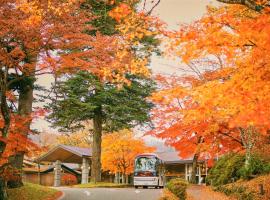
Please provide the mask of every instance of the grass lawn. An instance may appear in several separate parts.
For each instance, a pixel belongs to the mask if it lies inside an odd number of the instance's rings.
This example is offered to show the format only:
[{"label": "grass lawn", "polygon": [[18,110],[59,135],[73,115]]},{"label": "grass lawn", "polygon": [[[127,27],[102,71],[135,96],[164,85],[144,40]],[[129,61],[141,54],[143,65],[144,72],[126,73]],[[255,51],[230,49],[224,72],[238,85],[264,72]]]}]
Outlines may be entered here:
[{"label": "grass lawn", "polygon": [[121,184],[117,184],[113,183],[103,182],[94,183],[90,182],[92,183],[82,184],[81,184],[73,186],[73,187],[80,188],[95,188],[99,187],[104,188],[120,188],[131,187],[131,185]]},{"label": "grass lawn", "polygon": [[47,187],[29,183],[24,183],[24,186],[19,188],[9,189],[8,188],[8,192],[9,200],[53,200],[60,196],[61,194],[62,193],[54,189]]}]

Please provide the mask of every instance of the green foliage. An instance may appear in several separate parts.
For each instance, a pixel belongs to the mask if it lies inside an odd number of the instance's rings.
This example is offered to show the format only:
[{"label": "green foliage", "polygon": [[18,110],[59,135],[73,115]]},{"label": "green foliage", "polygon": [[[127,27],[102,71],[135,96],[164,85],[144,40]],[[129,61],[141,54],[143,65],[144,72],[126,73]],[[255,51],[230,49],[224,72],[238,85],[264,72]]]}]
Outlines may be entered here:
[{"label": "green foliage", "polygon": [[91,12],[95,15],[95,19],[92,19],[89,23],[95,28],[92,30],[88,30],[87,33],[91,35],[95,35],[97,31],[101,32],[104,35],[112,35],[118,32],[115,29],[116,22],[114,19],[109,16],[109,11],[113,9],[116,5],[117,4],[111,5],[109,4],[104,1],[91,0],[87,0],[81,5],[82,9],[86,9],[91,10]]},{"label": "green foliage", "polygon": [[251,158],[248,166],[245,165],[245,157],[246,156],[233,153],[230,153],[222,157],[216,162],[214,166],[209,172],[208,176],[206,180],[208,184],[212,184],[214,186],[218,186],[233,182],[241,178],[245,179],[249,179],[254,177],[255,176],[263,174],[268,173],[270,172],[270,163],[265,162],[263,159],[257,156],[253,155]]},{"label": "green foliage", "polygon": [[219,186],[214,189],[216,191],[222,192],[228,196],[232,196],[231,195],[235,197],[239,200],[253,200],[254,198],[254,193],[250,191],[246,190],[248,189],[242,186],[230,185],[232,186]]},{"label": "green foliage", "polygon": [[245,159],[244,156],[237,154],[231,153],[222,157],[216,162],[214,166],[209,172],[208,176],[206,180],[208,184],[213,184],[211,185],[216,186],[226,184],[236,180],[240,178],[239,170],[244,164]]},{"label": "green foliage", "polygon": [[264,167],[264,172],[265,174],[269,174],[270,172],[270,162],[269,162],[265,164]]},{"label": "green foliage", "polygon": [[37,79],[31,76],[19,75],[18,75],[14,73],[10,73],[8,77],[8,81],[10,82],[9,88],[7,89],[16,91],[15,90],[19,92],[24,92],[24,88],[26,88],[28,86],[33,87],[36,80]]},{"label": "green foliage", "polygon": [[188,185],[187,181],[184,180],[179,178],[175,178],[177,179],[173,179],[168,182],[166,186],[167,188],[181,200],[185,200],[187,196],[186,190]]},{"label": "green foliage", "polygon": [[118,88],[117,85],[109,83],[102,83],[93,75],[87,72],[82,71],[65,81],[59,82],[55,88],[56,95],[48,106],[53,111],[48,118],[56,127],[62,127],[62,131],[71,131],[71,129],[81,128],[82,126],[81,122],[91,119],[95,116],[97,110],[101,110],[103,125],[103,130],[108,131],[117,131],[125,128],[129,128],[148,121],[149,119],[149,112],[153,105],[145,99],[154,91],[154,82],[150,79],[139,77],[132,75],[127,75],[127,79],[131,81],[131,85],[123,85],[122,88]]},{"label": "green foliage", "polygon": [[257,156],[252,156],[251,158],[248,166],[243,165],[239,171],[241,178],[245,179],[249,179],[253,177],[254,176],[270,172],[270,164],[265,162],[263,159]]},{"label": "green foliage", "polygon": [[[108,4],[108,2],[104,1],[90,0],[86,0],[81,6],[82,9],[87,10],[91,10],[91,12],[96,17],[89,22],[93,27],[93,29],[89,30],[85,30],[85,32],[91,35],[96,35],[97,31],[104,35],[108,35],[111,36],[119,33],[118,32],[116,28],[117,24],[117,22],[113,18],[109,16],[109,12],[116,7],[121,3],[126,3],[126,1],[124,0],[117,0],[115,4]],[[132,46],[132,51],[136,52],[136,56],[139,57],[144,54],[144,57],[150,58],[153,52],[154,53],[161,56],[161,52],[158,47],[160,44],[160,39],[157,39],[155,34],[154,36],[145,36],[137,41],[141,44],[139,45]],[[129,5],[135,10],[137,9],[139,1],[134,1],[134,3],[129,2]]]}]

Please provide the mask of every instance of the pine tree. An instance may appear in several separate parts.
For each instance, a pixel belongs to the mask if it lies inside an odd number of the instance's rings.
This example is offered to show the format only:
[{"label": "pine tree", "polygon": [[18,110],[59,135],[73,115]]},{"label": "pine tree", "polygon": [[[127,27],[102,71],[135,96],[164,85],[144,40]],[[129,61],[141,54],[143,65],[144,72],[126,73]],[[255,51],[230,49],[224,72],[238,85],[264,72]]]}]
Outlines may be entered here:
[{"label": "pine tree", "polygon": [[147,99],[154,90],[154,82],[150,79],[144,77],[140,77],[132,75],[127,75],[126,77],[130,82],[130,84],[124,84],[119,89],[118,85],[109,83],[103,83],[95,76],[88,72],[82,71],[63,82],[58,82],[55,89],[57,95],[48,106],[53,111],[48,118],[54,126],[61,127],[61,131],[71,131],[83,127],[83,121],[92,119],[94,125],[93,130],[92,161],[91,172],[92,182],[100,181],[101,169],[101,137],[103,132],[110,132],[133,127],[139,124],[149,121],[149,112],[152,107],[152,103],[148,102]]}]

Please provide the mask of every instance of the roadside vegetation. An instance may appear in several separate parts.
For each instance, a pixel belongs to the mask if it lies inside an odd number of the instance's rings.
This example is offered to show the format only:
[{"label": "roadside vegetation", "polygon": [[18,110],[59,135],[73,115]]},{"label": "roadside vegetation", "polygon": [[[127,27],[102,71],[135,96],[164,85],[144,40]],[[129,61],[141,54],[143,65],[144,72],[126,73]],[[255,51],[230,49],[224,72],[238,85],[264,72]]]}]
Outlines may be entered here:
[{"label": "roadside vegetation", "polygon": [[24,183],[24,186],[23,186],[19,188],[8,189],[7,191],[9,200],[54,200],[61,196],[62,193],[59,191],[55,189],[47,187],[29,183]]},{"label": "roadside vegetation", "polygon": [[250,164],[247,166],[245,166],[245,156],[240,154],[230,153],[220,158],[209,172],[209,176],[207,178],[207,184],[211,185],[214,191],[222,192],[228,196],[241,200],[269,199],[270,199],[270,190],[269,192],[270,176],[270,163],[262,158],[258,156],[252,156],[250,160]]},{"label": "roadside vegetation", "polygon": [[[237,182],[219,186],[214,188],[217,191],[219,191],[224,193],[229,196],[234,197],[237,199],[242,200],[269,200],[270,198],[270,187],[269,189],[270,183],[270,176],[269,174],[267,175],[263,175],[248,181],[244,180],[238,180]],[[261,189],[261,185],[263,189],[262,191]]]},{"label": "roadside vegetation", "polygon": [[162,198],[161,196],[160,200],[178,200],[178,197],[168,189],[166,187],[163,191]]},{"label": "roadside vegetation", "polygon": [[180,178],[175,178],[177,179],[171,179],[166,185],[166,189],[164,189],[164,191],[163,195],[161,199],[164,200],[177,199],[182,200],[186,200],[187,198],[187,193],[186,191],[188,186],[188,182],[187,181]]}]

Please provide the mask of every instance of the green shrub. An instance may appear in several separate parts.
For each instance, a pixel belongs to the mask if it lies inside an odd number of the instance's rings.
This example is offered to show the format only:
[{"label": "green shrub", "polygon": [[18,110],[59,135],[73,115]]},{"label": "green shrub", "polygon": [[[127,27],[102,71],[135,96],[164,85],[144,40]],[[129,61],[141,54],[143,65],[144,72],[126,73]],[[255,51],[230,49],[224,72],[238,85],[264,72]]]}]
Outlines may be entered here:
[{"label": "green shrub", "polygon": [[187,196],[186,190],[188,185],[187,181],[184,180],[179,178],[175,178],[177,179],[173,179],[168,182],[166,186],[167,186],[167,188],[181,200],[185,200]]},{"label": "green shrub", "polygon": [[249,163],[248,167],[246,167],[245,162],[245,156],[234,153],[230,153],[220,158],[210,170],[207,179],[206,177],[206,182],[207,184],[211,184],[214,186],[218,186],[233,182],[241,178],[244,179],[250,179],[258,175],[270,173],[270,163],[265,161],[261,158],[255,155],[252,156]]},{"label": "green shrub", "polygon": [[270,172],[270,162],[269,162],[265,164],[264,167],[264,172],[265,174],[269,174]]},{"label": "green shrub", "polygon": [[267,163],[262,159],[257,156],[252,156],[249,164],[247,168],[244,164],[239,171],[241,178],[245,179],[249,179],[253,177],[254,175],[258,175],[262,174],[267,173],[270,171],[270,167],[269,163]]},{"label": "green shrub", "polygon": [[209,172],[208,176],[206,180],[208,184],[212,184],[213,186],[217,186],[226,184],[234,181],[240,178],[241,174],[239,172],[239,168],[240,170],[242,166],[244,166],[245,157],[242,155],[237,154],[233,153],[228,153],[230,154],[225,155],[218,160],[215,164],[214,166]]}]

